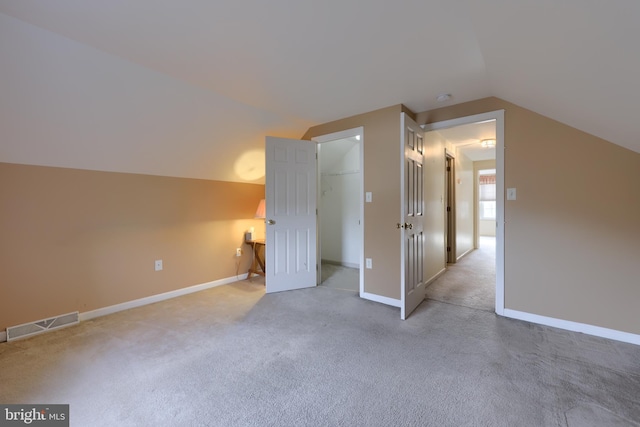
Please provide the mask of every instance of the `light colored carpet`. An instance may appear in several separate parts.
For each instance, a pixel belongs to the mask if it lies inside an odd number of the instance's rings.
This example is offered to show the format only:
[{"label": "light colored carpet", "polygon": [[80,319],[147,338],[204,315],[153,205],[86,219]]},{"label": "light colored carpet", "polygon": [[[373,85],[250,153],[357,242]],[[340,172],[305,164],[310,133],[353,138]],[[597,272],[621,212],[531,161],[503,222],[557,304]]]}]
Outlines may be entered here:
[{"label": "light colored carpet", "polygon": [[494,312],[495,310],[495,238],[489,237],[480,237],[479,248],[465,256],[455,264],[449,264],[445,273],[426,288],[426,298],[451,304]]},{"label": "light colored carpet", "polygon": [[351,268],[323,262],[321,265],[321,273],[322,281],[321,286],[325,286],[330,288],[354,292],[359,293],[359,269],[355,268]]},{"label": "light colored carpet", "polygon": [[71,426],[537,426],[593,426],[603,422],[636,427],[640,416],[640,347],[497,317],[493,313],[426,300],[406,322],[399,319],[399,309],[360,299],[355,295],[325,287],[265,295],[263,284],[257,279],[251,283],[245,281],[104,317],[26,340],[0,344],[0,403],[70,403]]}]

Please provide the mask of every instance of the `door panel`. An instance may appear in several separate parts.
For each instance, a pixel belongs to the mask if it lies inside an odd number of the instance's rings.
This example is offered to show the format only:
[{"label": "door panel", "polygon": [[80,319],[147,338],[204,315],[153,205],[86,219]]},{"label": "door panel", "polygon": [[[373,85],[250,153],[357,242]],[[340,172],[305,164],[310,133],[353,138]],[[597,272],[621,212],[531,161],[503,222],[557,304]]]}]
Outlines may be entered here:
[{"label": "door panel", "polygon": [[401,302],[401,319],[406,319],[424,299],[425,294],[424,271],[424,189],[423,182],[424,174],[423,170],[424,158],[424,135],[422,129],[409,117],[402,113],[401,121],[402,131],[402,189],[401,194],[403,199],[400,228],[402,241],[401,248],[402,266],[401,281],[402,285]]},{"label": "door panel", "polygon": [[316,148],[315,142],[267,137],[266,142],[266,259],[266,269],[265,276],[267,293],[311,287],[316,285]]}]

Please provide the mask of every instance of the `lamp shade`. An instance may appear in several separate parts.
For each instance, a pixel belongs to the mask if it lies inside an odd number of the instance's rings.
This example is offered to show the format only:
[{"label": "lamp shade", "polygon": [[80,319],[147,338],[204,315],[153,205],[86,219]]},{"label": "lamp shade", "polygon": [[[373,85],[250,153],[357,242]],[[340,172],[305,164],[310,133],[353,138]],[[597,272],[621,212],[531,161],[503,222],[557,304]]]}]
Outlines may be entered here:
[{"label": "lamp shade", "polygon": [[264,219],[266,215],[265,214],[265,199],[261,199],[259,203],[258,207],[256,211],[255,218],[260,218]]}]

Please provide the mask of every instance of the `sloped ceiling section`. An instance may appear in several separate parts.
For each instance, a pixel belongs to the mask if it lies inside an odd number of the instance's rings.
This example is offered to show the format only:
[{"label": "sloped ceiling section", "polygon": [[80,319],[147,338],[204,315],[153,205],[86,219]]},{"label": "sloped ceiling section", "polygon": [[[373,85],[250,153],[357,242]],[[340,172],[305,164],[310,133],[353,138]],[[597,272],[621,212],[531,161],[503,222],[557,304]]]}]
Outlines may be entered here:
[{"label": "sloped ceiling section", "polygon": [[492,0],[476,2],[469,1],[470,11],[490,81],[491,94],[632,150],[640,153],[640,129],[637,116],[640,105],[640,51],[637,44],[640,39],[640,2],[633,0],[606,2],[595,0],[550,0],[530,1]]},{"label": "sloped ceiling section", "polygon": [[595,0],[535,1],[512,2],[507,0],[463,1],[368,0],[305,2],[288,0],[225,2],[154,0],[123,1],[33,0],[0,0],[0,123],[2,135],[0,161],[247,182],[263,182],[264,135],[298,138],[312,125],[400,103],[417,112],[437,107],[436,95],[451,92],[453,97],[446,105],[494,95],[639,152],[640,133],[633,114],[640,104],[640,86],[633,81],[640,73],[640,57],[632,44],[640,38],[640,6],[633,1],[599,2]]},{"label": "sloped ceiling section", "polygon": [[55,34],[0,14],[0,56],[3,66],[0,81],[0,127],[2,131],[0,161],[16,163],[244,182],[260,182],[264,175],[263,139],[266,133],[297,137],[311,122],[266,111],[200,88]]}]

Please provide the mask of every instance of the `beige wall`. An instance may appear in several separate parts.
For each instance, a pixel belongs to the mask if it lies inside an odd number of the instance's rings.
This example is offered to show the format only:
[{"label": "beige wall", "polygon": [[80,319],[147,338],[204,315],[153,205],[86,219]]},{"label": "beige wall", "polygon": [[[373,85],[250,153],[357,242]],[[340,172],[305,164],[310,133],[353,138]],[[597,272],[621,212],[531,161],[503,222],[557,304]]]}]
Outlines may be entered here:
[{"label": "beige wall", "polygon": [[424,186],[425,198],[425,218],[424,222],[425,242],[425,276],[428,282],[432,280],[446,268],[445,228],[445,151],[446,141],[437,131],[425,132]]},{"label": "beige wall", "polygon": [[474,224],[474,179],[473,162],[457,149],[455,160],[455,204],[456,226],[456,259],[458,259],[474,248],[474,233],[475,229]]},{"label": "beige wall", "polygon": [[640,335],[637,304],[640,299],[640,274],[637,263],[640,258],[640,220],[640,154],[618,146],[497,98],[487,98],[418,114],[416,119],[419,124],[436,122],[501,109],[505,109],[505,187],[517,187],[517,201],[505,201],[505,308],[603,327]]},{"label": "beige wall", "polygon": [[[505,113],[505,186],[518,188],[518,200],[505,202],[505,308],[564,320],[573,321],[638,334],[640,330],[634,302],[640,300],[640,283],[635,262],[640,256],[636,239],[640,234],[640,195],[640,155],[497,98],[488,98],[414,115],[419,125],[503,109]],[[403,106],[396,106],[311,128],[304,137],[308,138],[364,125],[365,191],[372,191],[374,203],[365,205],[365,256],[374,259],[374,270],[365,270],[365,291],[393,298],[399,298],[399,250],[388,243],[399,240],[394,225],[399,214],[399,166],[397,145],[399,137],[399,116]],[[436,271],[440,260],[434,259],[428,270]]]},{"label": "beige wall", "polygon": [[483,236],[494,237],[496,236],[496,220],[479,220],[478,225],[478,232],[479,236]]},{"label": "beige wall", "polygon": [[[0,163],[0,198],[2,205],[0,212],[0,271],[0,329],[73,311],[84,312],[132,300],[232,276],[247,271],[250,260],[250,248],[243,244],[243,232],[253,225],[258,233],[264,233],[264,225],[253,217],[259,200],[264,197],[264,186],[260,185],[118,173],[114,173]],[[245,252],[236,269],[235,248],[241,246]],[[163,259],[164,271],[154,272],[155,259]]]},{"label": "beige wall", "polygon": [[[365,192],[372,192],[372,203],[364,203],[364,232],[365,258],[372,258],[373,270],[365,269],[364,280],[365,292],[400,300],[400,234],[396,228],[400,215],[400,114],[403,110],[401,104],[383,109],[313,127],[306,132],[302,139],[307,139],[362,126],[364,130],[363,141],[364,166],[363,177]],[[394,250],[394,242],[398,242]]]}]

